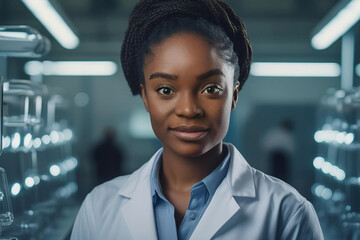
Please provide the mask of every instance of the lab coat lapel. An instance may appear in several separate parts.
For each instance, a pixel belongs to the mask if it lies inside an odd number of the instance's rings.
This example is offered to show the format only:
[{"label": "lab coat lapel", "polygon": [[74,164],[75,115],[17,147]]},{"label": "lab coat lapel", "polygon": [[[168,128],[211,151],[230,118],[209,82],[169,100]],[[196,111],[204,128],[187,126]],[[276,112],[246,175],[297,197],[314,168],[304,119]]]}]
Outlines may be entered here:
[{"label": "lab coat lapel", "polygon": [[229,168],[226,176],[217,189],[209,205],[190,238],[192,240],[207,239],[205,240],[211,239],[225,223],[241,209],[235,198],[236,197],[256,198],[256,194],[254,178],[252,169],[243,157],[233,145],[228,143],[225,143],[230,151],[231,156]]},{"label": "lab coat lapel", "polygon": [[138,240],[147,239],[151,240],[152,239],[156,240],[157,236],[154,217],[150,188],[147,184],[143,182],[138,188],[134,194],[129,202],[123,207],[122,212],[124,218],[127,224],[129,230],[134,239]]},{"label": "lab coat lapel", "polygon": [[222,181],[217,190],[205,212],[194,231],[189,240],[211,239],[214,234],[237,212],[240,208],[229,190],[228,186],[226,181]]},{"label": "lab coat lapel", "polygon": [[150,240],[157,240],[157,234],[154,215],[151,193],[150,186],[150,175],[154,160],[160,152],[159,150],[153,157],[145,166],[134,173],[130,177],[126,184],[124,184],[124,188],[119,191],[119,193],[122,197],[129,198],[128,202],[120,209],[121,213],[134,240],[141,240],[145,239]]}]

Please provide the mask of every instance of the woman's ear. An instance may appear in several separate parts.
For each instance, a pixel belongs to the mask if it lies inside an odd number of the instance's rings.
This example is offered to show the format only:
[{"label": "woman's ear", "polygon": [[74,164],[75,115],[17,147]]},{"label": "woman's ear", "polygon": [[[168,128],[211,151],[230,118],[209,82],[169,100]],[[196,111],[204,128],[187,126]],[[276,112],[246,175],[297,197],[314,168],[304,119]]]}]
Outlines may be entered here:
[{"label": "woman's ear", "polygon": [[237,104],[238,99],[238,95],[240,88],[240,83],[238,82],[236,82],[236,85],[234,89],[233,94],[232,103],[231,110],[234,110]]},{"label": "woman's ear", "polygon": [[141,92],[141,96],[147,112],[149,112],[148,105],[147,97],[146,92],[145,86],[142,84],[140,84]]}]

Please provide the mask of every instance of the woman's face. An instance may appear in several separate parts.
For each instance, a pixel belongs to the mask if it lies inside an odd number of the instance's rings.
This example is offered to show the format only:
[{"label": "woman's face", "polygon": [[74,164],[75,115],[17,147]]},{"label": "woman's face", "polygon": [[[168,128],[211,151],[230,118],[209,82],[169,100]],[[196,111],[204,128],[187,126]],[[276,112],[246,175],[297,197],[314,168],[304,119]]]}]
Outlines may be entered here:
[{"label": "woman's face", "polygon": [[234,69],[230,66],[219,56],[218,51],[207,42],[202,36],[192,33],[177,33],[151,48],[151,53],[145,58],[144,69],[145,85],[142,85],[142,96],[146,109],[150,115],[152,126],[155,134],[163,144],[164,150],[185,157],[197,157],[220,145],[228,130],[231,109],[235,107],[237,99],[238,86],[234,87]]}]

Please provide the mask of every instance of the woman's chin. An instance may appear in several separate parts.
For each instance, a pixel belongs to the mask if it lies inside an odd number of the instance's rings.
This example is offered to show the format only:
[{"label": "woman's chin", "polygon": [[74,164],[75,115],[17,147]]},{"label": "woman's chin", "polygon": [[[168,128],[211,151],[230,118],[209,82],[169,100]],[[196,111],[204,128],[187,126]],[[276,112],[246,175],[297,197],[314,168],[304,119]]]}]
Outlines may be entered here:
[{"label": "woman's chin", "polygon": [[166,151],[165,148],[169,148],[167,149],[174,154],[184,158],[196,158],[208,153],[211,149],[212,150],[215,146],[209,144],[205,145],[200,143],[188,142],[184,142],[180,144],[176,144],[175,146],[164,146],[164,151]]}]

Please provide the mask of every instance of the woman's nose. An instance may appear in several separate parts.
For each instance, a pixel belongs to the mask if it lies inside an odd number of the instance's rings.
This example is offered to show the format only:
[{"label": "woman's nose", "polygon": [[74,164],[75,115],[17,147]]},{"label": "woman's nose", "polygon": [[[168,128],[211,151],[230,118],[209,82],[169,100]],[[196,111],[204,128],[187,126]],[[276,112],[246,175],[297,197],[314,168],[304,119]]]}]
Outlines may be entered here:
[{"label": "woman's nose", "polygon": [[180,117],[191,118],[197,117],[202,115],[203,111],[198,101],[197,97],[190,93],[186,93],[181,95],[180,95],[177,101],[175,112],[176,115]]}]

